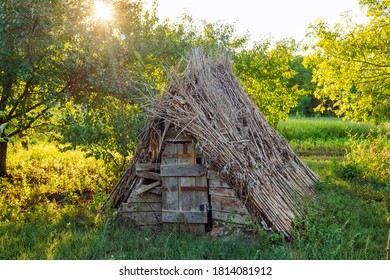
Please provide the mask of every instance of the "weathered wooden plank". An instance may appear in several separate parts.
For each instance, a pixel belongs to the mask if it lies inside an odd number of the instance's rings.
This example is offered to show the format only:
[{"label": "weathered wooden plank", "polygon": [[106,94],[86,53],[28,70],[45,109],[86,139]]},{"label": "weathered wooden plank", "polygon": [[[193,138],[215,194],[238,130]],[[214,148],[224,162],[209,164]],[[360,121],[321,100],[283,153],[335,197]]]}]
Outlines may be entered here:
[{"label": "weathered wooden plank", "polygon": [[203,224],[207,223],[207,212],[197,211],[174,211],[162,210],[162,221],[168,223],[179,223],[200,224],[204,223]]},{"label": "weathered wooden plank", "polygon": [[[172,187],[166,188],[168,187],[162,187],[162,191],[175,191],[179,192],[180,191],[182,195],[183,193],[181,192],[207,192],[208,190],[208,188],[204,186],[183,186],[179,187]],[[196,177],[185,177],[188,178],[198,178]],[[166,178],[170,178],[172,177],[168,177]],[[171,178],[175,178],[177,177],[173,177]],[[181,177],[180,179],[182,179]]]},{"label": "weathered wooden plank", "polygon": [[210,204],[209,203],[209,198],[207,182],[207,178],[206,176],[203,176],[199,177],[195,177],[195,182],[197,187],[198,185],[198,188],[202,188],[203,185],[203,191],[196,191],[194,195],[194,200],[192,205],[192,209],[200,210],[199,209],[200,205]]},{"label": "weathered wooden plank", "polygon": [[241,214],[235,214],[227,212],[212,210],[212,217],[213,221],[232,222],[230,223],[245,225],[249,224],[248,217],[247,215]]},{"label": "weathered wooden plank", "polygon": [[248,212],[246,208],[239,199],[235,197],[217,196],[211,195],[210,198],[211,205],[213,210],[219,211],[223,211],[241,214],[248,214]]},{"label": "weathered wooden plank", "polygon": [[[181,186],[180,189],[181,192],[206,192],[208,191],[208,187],[202,186]],[[192,178],[199,178],[197,177],[189,177]]]},{"label": "weathered wooden plank", "polygon": [[189,177],[204,176],[206,173],[206,167],[202,165],[161,165],[161,177]]},{"label": "weathered wooden plank", "polygon": [[174,143],[189,142],[193,141],[193,139],[189,137],[182,136],[178,137],[173,136],[169,136],[164,139],[164,141]]},{"label": "weathered wooden plank", "polygon": [[156,194],[161,196],[162,192],[162,188],[160,187],[156,187],[153,189],[148,191],[149,193]]},{"label": "weathered wooden plank", "polygon": [[162,178],[162,190],[163,188],[162,196],[162,200],[163,204],[162,208],[168,210],[179,210],[179,193],[177,190],[178,178],[174,177],[164,177],[166,178]]},{"label": "weathered wooden plank", "polygon": [[123,212],[121,213],[122,217],[129,218],[135,225],[140,226],[146,226],[157,225],[161,224],[161,216],[162,216],[161,212]]},{"label": "weathered wooden plank", "polygon": [[[194,178],[188,177],[178,177],[178,183],[179,189],[178,187],[179,197],[179,210],[184,211],[188,211],[192,210],[191,205],[191,197],[194,194],[190,192],[182,192],[182,187],[186,188],[187,187],[194,186],[195,182]],[[178,165],[172,168],[182,168],[182,165],[192,168],[194,163],[194,157],[193,152],[191,148],[188,143],[177,143],[177,154],[191,154],[192,156],[188,158],[178,158],[177,163]],[[166,173],[169,174],[169,172]]]},{"label": "weathered wooden plank", "polygon": [[220,179],[219,172],[217,171],[212,170],[208,170],[207,173],[207,178],[209,179],[218,180]]},{"label": "weathered wooden plank", "polygon": [[227,188],[231,188],[230,185],[224,182],[220,179],[209,179],[209,186],[214,187]]},{"label": "weathered wooden plank", "polygon": [[161,181],[156,181],[156,182],[146,185],[142,185],[136,186],[135,192],[139,193],[137,194],[141,194],[143,193],[151,190],[156,187],[161,185]]},{"label": "weathered wooden plank", "polygon": [[234,190],[230,188],[214,187],[210,186],[209,190],[209,194],[212,195],[223,196],[232,197],[236,197]]},{"label": "weathered wooden plank", "polygon": [[153,180],[158,181],[162,180],[161,179],[161,177],[159,173],[147,171],[143,171],[136,175],[139,177]]},{"label": "weathered wooden plank", "polygon": [[136,171],[156,171],[160,169],[160,163],[137,163],[136,165],[135,163]]},{"label": "weathered wooden plank", "polygon": [[[181,154],[173,154],[163,153],[162,156],[163,159],[186,159],[191,158],[202,157],[202,155],[198,154],[191,153]],[[166,143],[169,144],[174,144],[172,143]]]},{"label": "weathered wooden plank", "polygon": [[135,202],[131,203],[123,203],[122,206],[122,212],[161,212],[162,208],[162,203],[160,202]]},{"label": "weathered wooden plank", "polygon": [[148,192],[143,193],[141,194],[137,194],[134,190],[130,195],[127,201],[128,202],[132,203],[135,202],[162,202],[162,198],[161,195],[155,194]]},{"label": "weathered wooden plank", "polygon": [[[178,200],[179,198],[177,189],[175,190],[178,186],[178,179],[175,177],[162,177],[162,208],[168,210],[179,210]],[[177,153],[177,145],[174,143],[166,143],[164,150],[164,154],[165,153],[169,155]],[[160,169],[162,165],[177,165],[177,159],[169,157],[162,157],[162,163]]]}]

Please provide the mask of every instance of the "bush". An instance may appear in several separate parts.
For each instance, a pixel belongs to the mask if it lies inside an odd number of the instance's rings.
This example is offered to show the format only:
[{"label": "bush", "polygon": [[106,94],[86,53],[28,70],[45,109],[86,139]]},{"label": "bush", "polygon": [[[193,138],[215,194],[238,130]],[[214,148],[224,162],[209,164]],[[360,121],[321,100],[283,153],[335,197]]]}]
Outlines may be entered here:
[{"label": "bush", "polygon": [[390,188],[390,170],[389,166],[390,160],[390,133],[382,133],[375,137],[369,136],[364,139],[360,139],[354,138],[349,141],[350,148],[345,157],[345,161],[342,165],[341,171],[346,178],[355,178],[381,185],[386,188]]},{"label": "bush", "polygon": [[98,193],[107,193],[112,187],[115,177],[112,173],[108,171],[103,161],[90,157],[86,157],[85,153],[77,150],[62,152],[53,143],[40,143],[30,146],[28,150],[24,149],[18,144],[10,149],[8,161],[10,178],[0,178],[0,220],[18,220],[21,213],[27,212],[41,204],[53,203],[61,208],[67,203],[78,205],[83,205],[92,202]]}]

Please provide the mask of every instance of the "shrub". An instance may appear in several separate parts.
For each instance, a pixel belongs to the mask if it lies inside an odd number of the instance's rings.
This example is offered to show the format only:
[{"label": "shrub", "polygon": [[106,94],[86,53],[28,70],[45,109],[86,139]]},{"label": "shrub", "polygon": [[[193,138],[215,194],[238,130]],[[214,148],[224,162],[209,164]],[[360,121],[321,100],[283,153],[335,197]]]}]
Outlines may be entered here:
[{"label": "shrub", "polygon": [[30,146],[28,150],[24,149],[18,144],[10,149],[9,158],[9,173],[12,178],[0,179],[0,220],[5,219],[19,219],[20,213],[28,211],[34,206],[53,202],[60,207],[67,203],[78,205],[83,205],[87,202],[92,202],[96,194],[100,192],[107,193],[111,188],[113,182],[116,178],[106,167],[102,160],[97,160],[92,157],[86,157],[85,153],[77,150],[62,152],[52,143],[40,143]]},{"label": "shrub", "polygon": [[382,133],[375,137],[369,136],[362,140],[354,138],[349,141],[350,147],[345,157],[345,162],[342,166],[343,175],[349,177],[354,177],[386,187],[390,187],[390,170],[389,166],[390,160],[390,133]]}]

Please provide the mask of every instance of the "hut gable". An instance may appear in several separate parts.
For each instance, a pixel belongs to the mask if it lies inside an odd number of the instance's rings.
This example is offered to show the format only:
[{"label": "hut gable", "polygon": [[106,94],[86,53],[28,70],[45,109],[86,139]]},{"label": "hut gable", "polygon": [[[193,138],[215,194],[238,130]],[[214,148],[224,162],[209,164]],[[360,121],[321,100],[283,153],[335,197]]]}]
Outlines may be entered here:
[{"label": "hut gable", "polygon": [[157,100],[147,124],[142,133],[140,142],[131,164],[117,184],[109,198],[113,205],[124,215],[132,219],[138,225],[170,225],[184,224],[193,232],[201,232],[219,222],[230,221],[239,224],[245,224],[249,219],[260,224],[271,226],[286,236],[291,237],[290,231],[294,218],[303,214],[301,205],[304,198],[313,194],[312,186],[318,181],[317,176],[298,158],[284,138],[270,126],[242,88],[234,75],[227,55],[222,55],[215,59],[206,57],[198,48],[189,57],[184,71],[171,76],[163,96]]}]

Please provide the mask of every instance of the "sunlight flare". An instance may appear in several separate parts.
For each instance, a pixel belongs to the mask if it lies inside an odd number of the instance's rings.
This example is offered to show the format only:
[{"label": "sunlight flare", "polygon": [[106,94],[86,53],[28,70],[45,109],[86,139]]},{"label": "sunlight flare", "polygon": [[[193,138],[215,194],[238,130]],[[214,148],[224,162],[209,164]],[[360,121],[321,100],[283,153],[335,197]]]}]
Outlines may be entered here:
[{"label": "sunlight flare", "polygon": [[95,10],[95,14],[96,18],[103,20],[108,20],[112,19],[112,7],[109,5],[101,1],[95,1],[94,6]]}]

